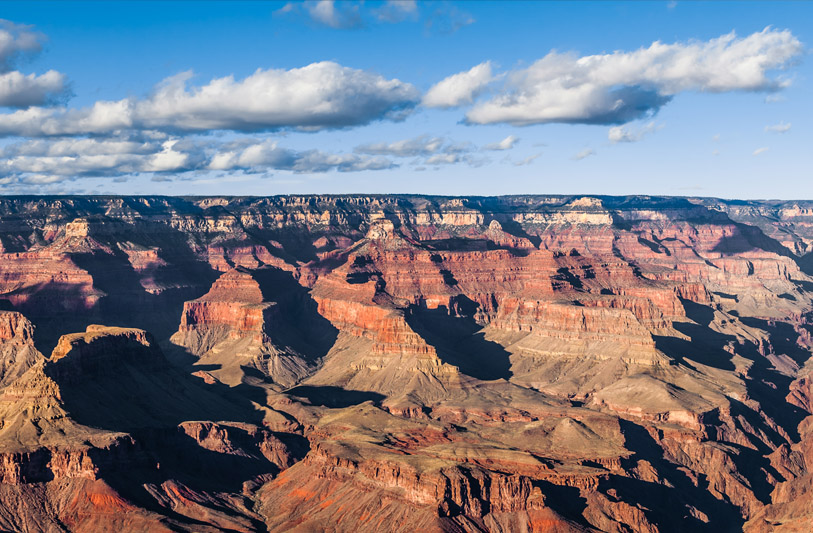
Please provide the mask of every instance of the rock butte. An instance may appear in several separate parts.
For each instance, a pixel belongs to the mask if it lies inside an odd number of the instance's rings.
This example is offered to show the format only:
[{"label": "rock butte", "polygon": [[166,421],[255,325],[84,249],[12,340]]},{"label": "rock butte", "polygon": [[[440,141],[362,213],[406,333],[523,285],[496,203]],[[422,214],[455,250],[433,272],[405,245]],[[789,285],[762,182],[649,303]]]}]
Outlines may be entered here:
[{"label": "rock butte", "polygon": [[0,531],[557,531],[809,531],[813,520],[813,202],[738,202],[699,198],[535,196],[461,198],[377,195],[246,198],[88,197],[2,197],[0,206]]}]

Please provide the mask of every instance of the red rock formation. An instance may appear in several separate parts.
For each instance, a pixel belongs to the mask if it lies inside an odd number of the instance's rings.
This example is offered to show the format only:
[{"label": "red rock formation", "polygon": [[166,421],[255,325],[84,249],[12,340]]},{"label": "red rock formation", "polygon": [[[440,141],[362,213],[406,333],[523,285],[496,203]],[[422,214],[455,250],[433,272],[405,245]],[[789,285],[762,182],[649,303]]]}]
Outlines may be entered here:
[{"label": "red rock formation", "polygon": [[239,368],[244,365],[254,367],[281,385],[290,386],[308,374],[313,363],[291,346],[276,344],[274,338],[277,331],[287,329],[288,325],[278,302],[270,301],[264,296],[257,278],[262,272],[239,267],[223,273],[213,285],[207,294],[195,300],[185,302],[180,327],[172,337],[172,342],[183,347],[200,358],[200,364],[220,364],[227,371],[220,373],[225,381],[233,383],[241,378]]},{"label": "red rock formation", "polygon": [[[679,529],[806,529],[811,520],[810,374],[813,207],[804,202],[741,202],[671,198],[547,197],[447,198],[405,196],[293,196],[266,198],[0,198],[0,298],[27,315],[0,311],[0,529],[247,531],[291,529],[477,531],[551,530],[664,531]],[[185,301],[169,363],[143,329],[94,327],[61,339],[49,362],[32,345],[52,345],[74,323],[106,322],[151,329],[164,343]],[[183,350],[197,356],[191,368]]]},{"label": "red rock formation", "polygon": [[0,275],[0,298],[7,300],[17,309],[39,315],[52,315],[60,312],[86,310],[92,308],[100,298],[100,292],[93,287],[93,280],[88,272],[78,267],[70,258],[63,254],[45,250],[0,255],[0,261],[3,265]]},{"label": "red rock formation", "polygon": [[179,331],[182,335],[205,329],[216,328],[224,330],[225,335],[232,339],[248,337],[259,342],[264,341],[266,320],[272,319],[275,307],[273,302],[264,302],[262,293],[257,282],[247,270],[239,268],[230,270],[221,276],[206,295],[196,300],[185,303]]}]

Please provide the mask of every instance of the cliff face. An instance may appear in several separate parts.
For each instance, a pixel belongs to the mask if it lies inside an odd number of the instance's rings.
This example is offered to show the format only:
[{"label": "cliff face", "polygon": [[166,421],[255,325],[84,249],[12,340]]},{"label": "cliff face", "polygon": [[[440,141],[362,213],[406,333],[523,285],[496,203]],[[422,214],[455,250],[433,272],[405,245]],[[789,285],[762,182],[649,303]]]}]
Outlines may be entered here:
[{"label": "cliff face", "polygon": [[294,196],[263,198],[199,198],[119,197],[0,198],[0,529],[19,531],[266,531],[329,529],[340,531],[684,531],[809,529],[811,524],[813,365],[813,204],[806,202],[735,202],[692,198],[523,196],[490,198],[398,196]]},{"label": "cliff face", "polygon": [[0,311],[0,387],[6,386],[18,378],[36,362],[41,356],[34,346],[34,328],[31,322],[18,312],[8,311]]},{"label": "cliff face", "polygon": [[[240,366],[249,366],[259,371],[272,381],[283,386],[291,386],[309,373],[314,363],[308,355],[285,343],[291,317],[286,317],[285,290],[266,278],[286,274],[274,268],[253,272],[243,267],[237,267],[222,274],[207,293],[198,299],[184,303],[179,330],[172,337],[173,343],[184,348],[199,359],[200,364],[221,364],[221,371],[215,374],[224,382],[233,383]],[[264,295],[260,283],[273,295]]]}]

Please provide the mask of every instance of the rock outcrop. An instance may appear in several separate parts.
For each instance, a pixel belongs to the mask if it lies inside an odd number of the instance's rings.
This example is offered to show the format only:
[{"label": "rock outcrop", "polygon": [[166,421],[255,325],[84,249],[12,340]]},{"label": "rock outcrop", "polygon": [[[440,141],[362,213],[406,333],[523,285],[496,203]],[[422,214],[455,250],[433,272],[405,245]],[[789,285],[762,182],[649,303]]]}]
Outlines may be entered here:
[{"label": "rock outcrop", "polygon": [[[172,336],[172,342],[183,347],[199,358],[200,364],[220,364],[228,371],[218,373],[224,382],[235,382],[241,378],[234,367],[249,366],[260,371],[274,382],[284,386],[291,386],[309,373],[312,365],[306,354],[298,353],[296,348],[284,345],[284,331],[287,327],[286,318],[279,302],[268,300],[274,296],[263,294],[259,279],[263,279],[263,272],[237,267],[222,274],[203,297],[185,303],[178,332]],[[269,292],[278,287],[267,287]]]}]

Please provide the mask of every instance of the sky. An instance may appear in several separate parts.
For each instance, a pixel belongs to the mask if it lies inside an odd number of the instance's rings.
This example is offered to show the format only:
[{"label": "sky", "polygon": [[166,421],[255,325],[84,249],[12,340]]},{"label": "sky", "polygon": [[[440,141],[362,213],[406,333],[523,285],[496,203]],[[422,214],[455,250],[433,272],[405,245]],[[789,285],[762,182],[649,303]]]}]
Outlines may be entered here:
[{"label": "sky", "polygon": [[604,2],[323,0],[298,2],[112,2],[0,2],[0,194],[268,195],[310,193],[409,193],[454,195],[561,194],[701,196],[746,199],[813,199],[813,66],[813,2],[736,2],[662,1]]}]

